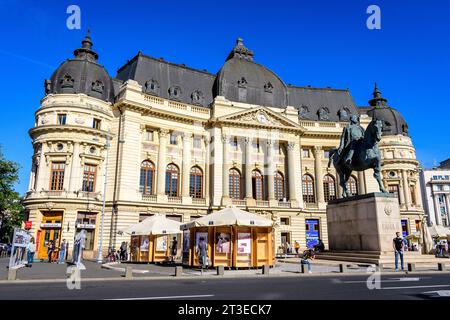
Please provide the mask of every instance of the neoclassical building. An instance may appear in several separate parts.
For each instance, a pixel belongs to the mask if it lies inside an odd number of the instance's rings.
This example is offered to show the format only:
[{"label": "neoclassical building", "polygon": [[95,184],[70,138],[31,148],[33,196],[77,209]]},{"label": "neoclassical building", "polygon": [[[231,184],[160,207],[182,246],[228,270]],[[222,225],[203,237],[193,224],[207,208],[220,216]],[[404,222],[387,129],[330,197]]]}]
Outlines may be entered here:
[{"label": "neoclassical building", "polygon": [[[74,51],[74,57],[63,62],[45,83],[45,94],[35,115],[35,127],[29,130],[34,150],[29,189],[24,202],[32,224],[31,232],[38,238],[40,258],[46,256],[45,246],[49,240],[66,238],[72,244],[76,232],[84,228],[88,235],[86,251],[87,257],[97,255],[101,230],[103,199],[105,203],[103,222],[103,252],[110,247],[118,248],[122,241],[131,240],[119,230],[156,213],[162,213],[172,219],[185,222],[231,205],[269,217],[276,223],[276,245],[297,240],[302,248],[315,243],[320,236],[327,245],[326,205],[328,200],[339,197],[340,191],[334,167],[328,168],[328,150],[339,145],[339,138],[351,114],[358,114],[364,127],[375,117],[384,121],[385,128],[380,146],[384,161],[383,180],[390,191],[398,195],[406,234],[415,232],[422,222],[423,213],[415,152],[406,123],[398,111],[386,105],[386,101],[376,87],[368,107],[357,107],[348,90],[287,85],[274,72],[254,61],[254,53],[244,46],[242,39],[238,39],[219,71],[215,74],[144,55],[140,52],[119,69],[114,79],[99,63],[89,34],[82,40],[82,47]],[[354,195],[378,190],[371,170],[354,174],[349,181],[349,188]]]}]

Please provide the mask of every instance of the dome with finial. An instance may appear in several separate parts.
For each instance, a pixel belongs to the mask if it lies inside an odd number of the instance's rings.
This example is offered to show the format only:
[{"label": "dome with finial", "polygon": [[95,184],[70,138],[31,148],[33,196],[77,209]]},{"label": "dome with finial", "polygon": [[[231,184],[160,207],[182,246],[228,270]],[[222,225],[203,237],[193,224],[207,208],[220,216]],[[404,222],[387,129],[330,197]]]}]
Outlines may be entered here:
[{"label": "dome with finial", "polygon": [[109,102],[113,102],[114,98],[114,90],[112,80],[105,68],[97,63],[98,58],[98,54],[92,50],[93,44],[90,35],[90,31],[88,30],[80,48],[74,50],[74,58],[68,59],[59,66],[52,75],[50,80],[45,80],[45,94],[52,94],[70,93],[75,94],[82,93]]},{"label": "dome with finial", "polygon": [[242,38],[237,38],[235,46],[229,54],[224,64],[217,75],[214,86],[214,96],[220,95],[231,101],[242,102],[252,104],[275,107],[286,107],[287,91],[286,86],[282,80],[273,72],[267,68],[253,61],[254,52],[246,47]]},{"label": "dome with finial", "polygon": [[408,136],[408,126],[406,122],[400,113],[395,109],[387,105],[387,99],[383,98],[379,89],[376,82],[375,87],[373,93],[373,99],[369,100],[369,104],[371,107],[366,113],[373,119],[377,119],[383,121],[383,135],[399,135],[399,134]]}]

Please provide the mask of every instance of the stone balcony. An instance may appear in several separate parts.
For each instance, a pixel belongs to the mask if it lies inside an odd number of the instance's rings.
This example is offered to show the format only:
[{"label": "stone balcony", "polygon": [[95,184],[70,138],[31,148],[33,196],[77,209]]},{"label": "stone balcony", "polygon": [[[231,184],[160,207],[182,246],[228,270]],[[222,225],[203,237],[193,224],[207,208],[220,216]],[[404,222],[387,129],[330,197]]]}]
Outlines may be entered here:
[{"label": "stone balcony", "polygon": [[101,192],[93,192],[77,191],[55,190],[46,190],[36,191],[32,190],[27,192],[25,196],[25,200],[34,199],[80,199],[99,201],[103,200]]}]

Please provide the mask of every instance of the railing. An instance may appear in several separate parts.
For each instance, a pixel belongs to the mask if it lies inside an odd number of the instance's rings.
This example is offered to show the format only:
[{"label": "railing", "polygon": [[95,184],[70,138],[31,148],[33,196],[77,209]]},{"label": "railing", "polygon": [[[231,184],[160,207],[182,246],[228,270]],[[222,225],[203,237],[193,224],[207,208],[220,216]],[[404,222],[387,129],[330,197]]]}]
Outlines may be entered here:
[{"label": "railing", "polygon": [[91,192],[81,191],[77,193],[77,195],[78,197],[92,199],[96,199],[100,197],[100,192]]},{"label": "railing", "polygon": [[168,202],[171,203],[181,204],[182,202],[182,198],[180,197],[173,197],[169,196],[168,198]]},{"label": "railing", "polygon": [[238,199],[232,199],[232,204],[238,206],[246,206],[246,200]]},{"label": "railing", "polygon": [[157,197],[156,195],[146,194],[142,194],[142,200],[148,202],[155,202],[157,201]]},{"label": "railing", "polygon": [[206,205],[206,199],[204,198],[192,198],[192,203],[198,205]]},{"label": "railing", "polygon": [[177,102],[169,101],[169,107],[170,107],[183,110],[187,110],[187,105],[182,103]]},{"label": "railing", "polygon": [[210,111],[209,108],[193,106],[191,107],[191,111],[198,113],[209,114]]},{"label": "railing", "polygon": [[144,95],[144,100],[147,101],[162,105],[164,104],[164,100],[160,98],[154,96],[148,95]]},{"label": "railing", "polygon": [[291,206],[291,202],[289,201],[279,201],[278,204],[279,207],[288,208],[292,207]]},{"label": "railing", "polygon": [[316,208],[316,209],[318,208],[318,204],[316,203],[306,203],[305,201],[305,207],[308,208]]},{"label": "railing", "polygon": [[263,200],[256,200],[256,206],[261,207],[268,207],[269,205],[269,201]]},{"label": "railing", "polygon": [[66,191],[58,190],[60,191],[49,190],[46,190],[39,192],[43,195],[49,197],[63,197],[61,196],[66,195]]}]

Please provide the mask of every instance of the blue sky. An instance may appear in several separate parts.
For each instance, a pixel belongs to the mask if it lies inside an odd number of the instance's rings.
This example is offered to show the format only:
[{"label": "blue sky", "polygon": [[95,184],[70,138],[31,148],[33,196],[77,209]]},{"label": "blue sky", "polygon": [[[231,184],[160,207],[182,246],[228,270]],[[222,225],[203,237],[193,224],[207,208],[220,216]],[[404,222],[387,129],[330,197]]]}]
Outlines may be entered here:
[{"label": "blue sky", "polygon": [[[28,131],[34,124],[34,114],[44,93],[43,82],[61,62],[71,57],[89,26],[94,44],[94,48],[100,55],[99,62],[106,67],[111,76],[115,76],[117,69],[140,50],[146,54],[216,73],[219,69],[238,36],[243,37],[246,46],[255,51],[255,60],[277,73],[286,83],[324,87],[349,88],[357,105],[367,105],[373,89],[373,83],[377,81],[384,97],[388,98],[389,104],[400,111],[408,123],[419,160],[428,168],[450,156],[450,136],[448,126],[450,115],[450,2],[446,0],[408,0],[384,1],[380,0],[314,1],[299,0],[291,1],[147,1],[51,1],[1,0],[0,5],[0,26],[3,30],[0,45],[1,116],[0,144],[6,157],[19,163],[21,168],[17,192],[24,193],[28,186],[32,149]],[[371,3],[381,7],[381,30],[366,29],[366,9]],[[66,26],[67,6],[75,4],[81,7],[81,30],[69,30]]]}]

